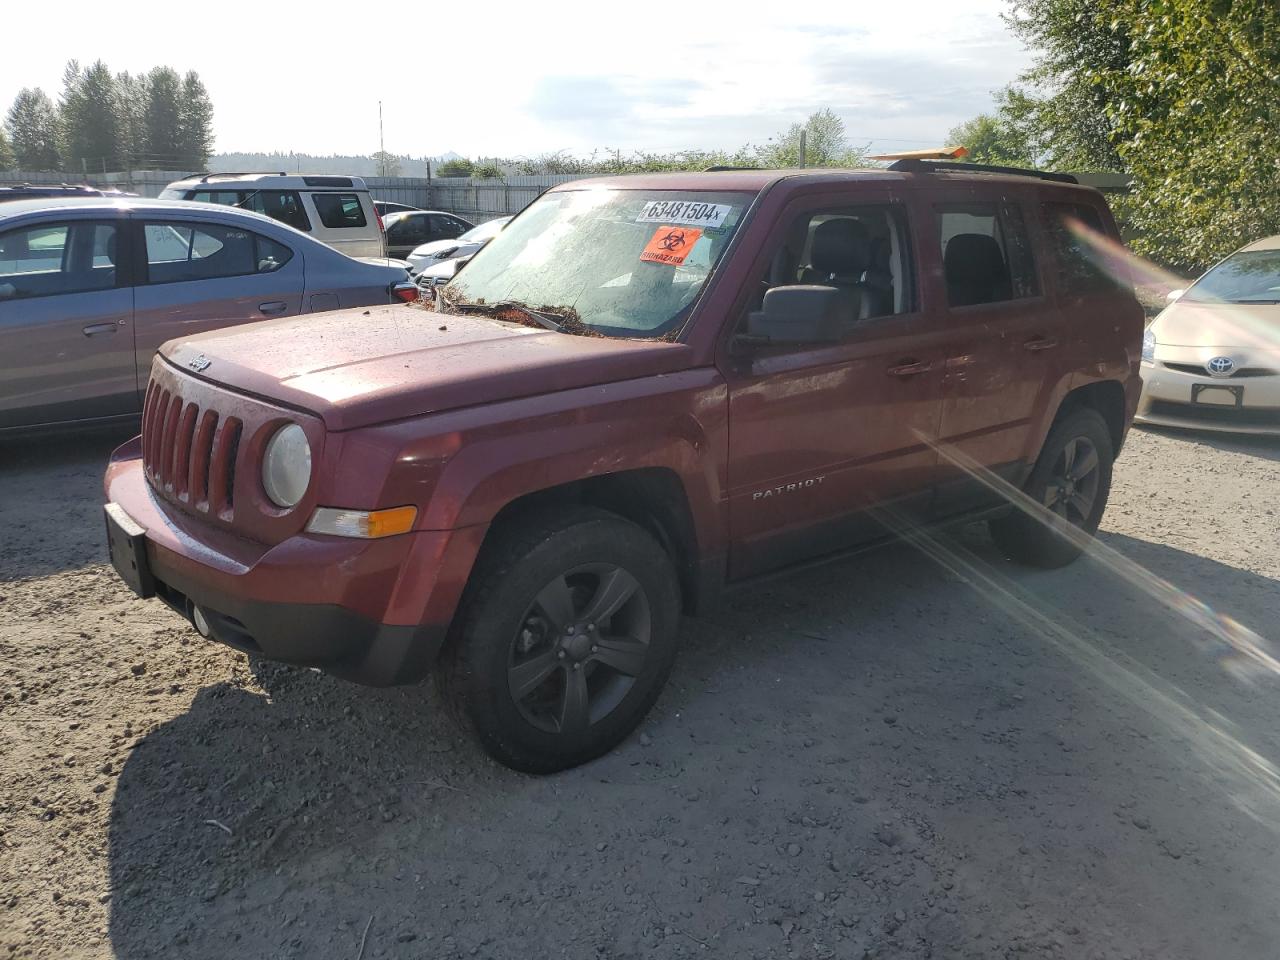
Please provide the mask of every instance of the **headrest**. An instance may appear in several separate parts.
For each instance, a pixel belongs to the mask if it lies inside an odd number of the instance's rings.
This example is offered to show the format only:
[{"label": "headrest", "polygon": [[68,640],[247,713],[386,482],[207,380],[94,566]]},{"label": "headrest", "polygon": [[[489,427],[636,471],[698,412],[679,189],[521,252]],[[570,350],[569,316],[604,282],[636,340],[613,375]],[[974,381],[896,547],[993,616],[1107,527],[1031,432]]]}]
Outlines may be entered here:
[{"label": "headrest", "polygon": [[831,275],[856,275],[865,270],[869,259],[869,241],[866,229],[860,221],[848,217],[825,221],[814,230],[810,259],[812,268],[822,274]]},{"label": "headrest", "polygon": [[945,276],[948,283],[964,282],[969,283],[990,282],[1004,278],[1006,271],[1003,256],[997,241],[988,235],[969,233],[956,235],[948,242],[944,257]]}]

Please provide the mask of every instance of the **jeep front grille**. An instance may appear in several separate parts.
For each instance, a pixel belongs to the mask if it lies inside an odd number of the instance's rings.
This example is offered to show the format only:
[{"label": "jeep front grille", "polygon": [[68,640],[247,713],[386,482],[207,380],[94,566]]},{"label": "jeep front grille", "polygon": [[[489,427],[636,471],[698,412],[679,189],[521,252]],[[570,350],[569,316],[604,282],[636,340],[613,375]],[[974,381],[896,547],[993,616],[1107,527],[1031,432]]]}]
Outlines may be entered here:
[{"label": "jeep front grille", "polygon": [[144,469],[154,488],[166,497],[199,512],[229,519],[234,509],[236,460],[243,427],[241,420],[233,416],[221,417],[216,410],[200,408],[195,402],[186,401],[177,392],[161,387],[153,381],[148,387],[144,404],[142,428]]}]

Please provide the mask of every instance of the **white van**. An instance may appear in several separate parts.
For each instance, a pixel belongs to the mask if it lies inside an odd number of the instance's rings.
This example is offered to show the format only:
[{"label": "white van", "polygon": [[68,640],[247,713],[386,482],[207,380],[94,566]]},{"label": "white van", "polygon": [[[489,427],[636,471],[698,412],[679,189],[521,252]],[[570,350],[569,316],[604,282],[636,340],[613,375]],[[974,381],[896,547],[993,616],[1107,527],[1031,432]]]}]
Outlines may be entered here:
[{"label": "white van", "polygon": [[355,258],[380,258],[385,256],[385,237],[382,223],[363,179],[356,177],[316,175],[290,175],[283,173],[214,173],[190,177],[170,184],[160,195],[161,199],[200,201],[238,207],[261,213],[308,233],[319,241]]}]

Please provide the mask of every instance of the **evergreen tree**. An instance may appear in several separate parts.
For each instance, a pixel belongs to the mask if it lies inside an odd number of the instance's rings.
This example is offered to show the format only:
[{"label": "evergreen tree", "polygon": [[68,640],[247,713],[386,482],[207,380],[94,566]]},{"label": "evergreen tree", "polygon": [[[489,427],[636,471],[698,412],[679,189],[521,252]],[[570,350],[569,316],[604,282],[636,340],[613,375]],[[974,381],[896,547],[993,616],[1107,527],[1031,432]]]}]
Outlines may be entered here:
[{"label": "evergreen tree", "polygon": [[205,87],[196,72],[187,73],[182,83],[178,125],[178,156],[182,169],[203,170],[212,151],[214,137],[212,129],[213,107]]},{"label": "evergreen tree", "polygon": [[119,105],[119,127],[120,133],[119,152],[123,169],[135,169],[146,166],[149,149],[146,127],[146,114],[149,97],[148,86],[144,75],[134,76],[125,71],[116,77]]},{"label": "evergreen tree", "polygon": [[98,171],[121,167],[120,142],[119,99],[115,78],[101,60],[82,72],[75,61],[70,61],[65,72],[61,114],[65,157],[72,169]]},{"label": "evergreen tree", "polygon": [[18,94],[8,112],[5,123],[18,168],[26,170],[58,170],[61,166],[59,151],[59,119],[53,104],[44,92],[37,88],[24,88]]},{"label": "evergreen tree", "polygon": [[148,100],[146,105],[144,127],[146,132],[147,158],[150,166],[173,169],[183,166],[181,84],[180,76],[171,67],[161,66],[152,69],[147,76]]},{"label": "evergreen tree", "polygon": [[0,126],[0,170],[10,169],[16,167],[16,159],[3,128],[4,127]]}]

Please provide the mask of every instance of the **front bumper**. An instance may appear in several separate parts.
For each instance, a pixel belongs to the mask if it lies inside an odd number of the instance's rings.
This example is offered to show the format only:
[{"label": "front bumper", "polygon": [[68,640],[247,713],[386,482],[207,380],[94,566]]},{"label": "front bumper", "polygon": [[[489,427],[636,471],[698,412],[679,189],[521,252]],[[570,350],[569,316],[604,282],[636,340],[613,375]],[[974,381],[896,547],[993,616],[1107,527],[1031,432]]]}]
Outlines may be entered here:
[{"label": "front bumper", "polygon": [[315,667],[356,682],[380,686],[417,682],[429,671],[444,642],[483,533],[483,527],[451,531],[421,531],[370,541],[300,534],[271,547],[257,544],[206,525],[157,499],[145,478],[136,439],[115,452],[105,478],[105,496],[146,532],[142,549],[156,596],[191,620],[197,606],[207,621],[209,636],[237,649],[282,662]]},{"label": "front bumper", "polygon": [[[1156,362],[1142,364],[1143,390],[1134,421],[1143,424],[1224,432],[1280,436],[1280,374],[1221,378],[1170,368],[1158,354]],[[1193,396],[1202,396],[1205,388],[1213,390],[1216,396],[1226,396],[1222,388],[1236,388],[1242,391],[1242,403],[1235,405],[1193,402]]]}]

